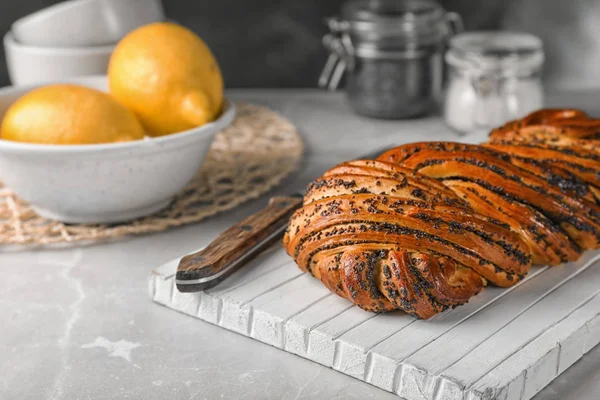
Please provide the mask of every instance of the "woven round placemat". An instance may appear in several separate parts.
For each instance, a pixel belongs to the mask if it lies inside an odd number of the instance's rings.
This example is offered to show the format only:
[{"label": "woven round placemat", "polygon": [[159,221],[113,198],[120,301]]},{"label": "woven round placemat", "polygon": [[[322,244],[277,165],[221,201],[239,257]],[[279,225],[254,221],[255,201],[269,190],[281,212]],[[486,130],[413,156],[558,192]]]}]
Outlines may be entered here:
[{"label": "woven round placemat", "polygon": [[41,217],[0,182],[0,244],[50,244],[54,243],[103,240],[129,235],[161,231],[169,228],[197,222],[218,212],[233,208],[241,203],[260,196],[279,183],[297,167],[302,156],[303,144],[298,132],[290,122],[278,114],[264,107],[247,104],[237,104],[237,116],[232,125],[216,135],[203,165],[195,177],[167,209],[153,215],[118,225],[68,225]]}]

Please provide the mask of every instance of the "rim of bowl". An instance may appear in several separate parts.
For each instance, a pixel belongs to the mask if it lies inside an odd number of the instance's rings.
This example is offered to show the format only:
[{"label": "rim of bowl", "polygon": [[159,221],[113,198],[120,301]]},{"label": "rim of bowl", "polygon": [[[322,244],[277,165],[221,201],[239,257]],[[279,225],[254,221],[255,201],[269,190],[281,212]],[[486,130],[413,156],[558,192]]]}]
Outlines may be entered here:
[{"label": "rim of bowl", "polygon": [[[125,142],[93,144],[60,145],[50,144],[41,144],[21,142],[5,140],[0,138],[0,151],[14,153],[42,153],[46,154],[69,153],[95,153],[110,150],[122,150],[140,147],[152,147],[159,144],[180,141],[184,141],[188,138],[205,134],[215,126],[222,125],[222,130],[230,125],[235,117],[236,111],[236,106],[226,98],[224,100],[224,109],[220,116],[214,121],[198,127],[168,135]],[[23,94],[30,90],[40,87],[40,85],[29,85],[27,86],[11,86],[0,88],[0,96],[9,93],[13,90],[24,90]],[[79,77],[72,80],[67,80],[55,83],[72,83],[85,85],[86,78],[93,82],[93,78],[98,79],[102,76],[93,76],[89,77]],[[50,82],[47,84],[54,84]]]},{"label": "rim of bowl", "polygon": [[48,6],[22,17],[18,19],[11,24],[11,29],[18,28],[22,26],[43,18],[54,16],[58,13],[71,8],[85,6],[88,4],[93,4],[99,0],[69,0]]},{"label": "rim of bowl", "polygon": [[75,54],[81,55],[86,54],[109,53],[113,51],[117,44],[91,46],[71,47],[52,47],[28,45],[18,42],[14,37],[12,31],[8,31],[4,36],[3,40],[5,47],[9,48],[11,47],[22,52],[33,54],[46,54],[55,55],[60,53]]}]

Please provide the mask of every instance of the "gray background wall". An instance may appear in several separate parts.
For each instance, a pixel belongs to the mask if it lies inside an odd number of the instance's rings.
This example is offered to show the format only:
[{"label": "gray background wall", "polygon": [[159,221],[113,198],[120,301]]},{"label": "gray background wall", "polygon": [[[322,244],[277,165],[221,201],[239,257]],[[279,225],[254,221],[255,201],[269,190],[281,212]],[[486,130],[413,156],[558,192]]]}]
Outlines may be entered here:
[{"label": "gray background wall", "polygon": [[[217,56],[223,70],[227,86],[232,87],[313,87],[326,58],[320,39],[325,31],[322,19],[337,12],[344,0],[162,0],[168,17],[194,30],[207,42]],[[440,0],[446,9],[459,12],[463,16],[468,30],[509,28],[533,32],[543,38],[547,55],[545,77],[548,84],[581,88],[600,87],[600,0]],[[52,0],[0,0],[0,31],[7,32],[12,22],[22,16],[60,1]],[[0,62],[0,86],[8,84],[5,62]]]}]

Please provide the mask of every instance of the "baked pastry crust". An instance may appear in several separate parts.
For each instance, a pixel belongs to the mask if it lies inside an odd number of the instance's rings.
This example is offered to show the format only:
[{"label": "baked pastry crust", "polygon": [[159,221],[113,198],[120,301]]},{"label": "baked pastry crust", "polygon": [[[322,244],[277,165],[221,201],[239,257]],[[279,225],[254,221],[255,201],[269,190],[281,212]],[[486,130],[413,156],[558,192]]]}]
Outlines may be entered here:
[{"label": "baked pastry crust", "polygon": [[284,239],[284,246],[302,270],[309,272],[333,292],[370,311],[379,312],[401,309],[419,318],[428,318],[448,308],[465,303],[488,283],[507,288],[522,279],[532,264],[554,265],[578,259],[584,250],[600,248],[600,156],[598,144],[600,123],[579,110],[540,110],[491,132],[489,142],[481,145],[446,142],[423,142],[404,145],[388,150],[376,160],[360,160],[343,163],[333,168],[309,185],[302,206],[291,218]]},{"label": "baked pastry crust", "polygon": [[335,293],[352,301],[363,309],[379,312],[400,308],[420,318],[427,318],[449,307],[462,304],[481,290],[484,284],[482,277],[501,286],[511,286],[528,271],[531,261],[527,244],[504,224],[485,217],[471,210],[454,192],[435,180],[387,162],[360,160],[342,164],[332,169],[308,187],[303,207],[292,216],[284,241],[286,249],[304,271],[310,272]]}]

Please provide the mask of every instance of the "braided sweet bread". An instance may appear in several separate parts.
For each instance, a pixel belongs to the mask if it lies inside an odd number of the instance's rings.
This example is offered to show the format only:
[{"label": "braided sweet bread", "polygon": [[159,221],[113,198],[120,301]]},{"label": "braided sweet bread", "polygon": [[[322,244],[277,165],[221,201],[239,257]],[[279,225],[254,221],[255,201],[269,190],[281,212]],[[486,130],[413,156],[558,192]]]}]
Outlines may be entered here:
[{"label": "braided sweet bread", "polygon": [[[549,110],[532,114],[522,120],[509,123],[492,133],[490,143],[480,145],[440,142],[406,144],[387,151],[376,160],[360,160],[339,164],[309,185],[301,208],[291,217],[284,240],[286,250],[303,270],[311,273],[333,292],[370,311],[378,312],[401,309],[419,318],[428,318],[448,308],[462,304],[481,291],[487,282],[504,287],[511,286],[523,278],[532,263],[553,265],[579,258],[583,250],[600,248],[600,164],[595,145],[594,121],[578,110]],[[567,133],[554,131],[547,142],[542,141],[543,132],[521,134],[521,130],[537,126],[559,126],[567,127]]]},{"label": "braided sweet bread", "polygon": [[308,187],[303,207],[292,216],[284,241],[287,251],[304,271],[310,272],[334,292],[352,301],[364,309],[372,311],[385,311],[400,308],[421,318],[427,318],[449,307],[462,304],[482,289],[483,283],[481,276],[501,286],[509,286],[520,279],[528,270],[531,261],[526,243],[505,225],[471,211],[462,200],[438,181],[386,162],[361,160],[342,164],[332,169]]}]

